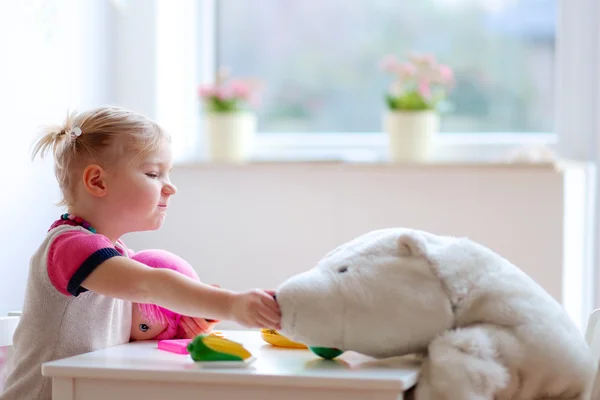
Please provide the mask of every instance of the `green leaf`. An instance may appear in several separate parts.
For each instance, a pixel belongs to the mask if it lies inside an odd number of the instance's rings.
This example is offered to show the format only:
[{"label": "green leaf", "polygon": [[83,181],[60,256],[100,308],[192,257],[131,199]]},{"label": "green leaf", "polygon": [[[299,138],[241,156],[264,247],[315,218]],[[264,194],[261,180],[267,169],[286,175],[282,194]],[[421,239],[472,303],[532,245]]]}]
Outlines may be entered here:
[{"label": "green leaf", "polygon": [[401,110],[412,111],[429,110],[435,108],[435,101],[427,101],[415,90],[406,92],[399,96],[394,97],[388,94],[386,96],[386,100],[388,107],[392,110]]},{"label": "green leaf", "polygon": [[205,106],[208,111],[213,112],[225,113],[238,111],[240,110],[239,101],[236,99],[220,99],[216,97],[211,97],[205,102]]},{"label": "green leaf", "polygon": [[385,97],[386,102],[389,108],[393,110],[394,110],[398,107],[396,107],[396,102],[395,98],[388,94],[386,94]]}]

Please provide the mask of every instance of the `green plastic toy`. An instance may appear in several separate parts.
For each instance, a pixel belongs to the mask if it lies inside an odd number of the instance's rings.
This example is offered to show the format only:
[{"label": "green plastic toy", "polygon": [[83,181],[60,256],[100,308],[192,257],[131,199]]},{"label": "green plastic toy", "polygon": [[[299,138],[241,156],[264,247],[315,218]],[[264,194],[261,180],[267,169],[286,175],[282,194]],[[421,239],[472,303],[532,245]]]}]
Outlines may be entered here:
[{"label": "green plastic toy", "polygon": [[336,348],[322,347],[309,347],[309,348],[313,353],[322,358],[326,359],[331,360],[337,357],[345,352],[341,350]]},{"label": "green plastic toy", "polygon": [[244,361],[253,356],[240,344],[220,337],[209,335],[198,335],[187,345],[187,350],[194,361]]}]

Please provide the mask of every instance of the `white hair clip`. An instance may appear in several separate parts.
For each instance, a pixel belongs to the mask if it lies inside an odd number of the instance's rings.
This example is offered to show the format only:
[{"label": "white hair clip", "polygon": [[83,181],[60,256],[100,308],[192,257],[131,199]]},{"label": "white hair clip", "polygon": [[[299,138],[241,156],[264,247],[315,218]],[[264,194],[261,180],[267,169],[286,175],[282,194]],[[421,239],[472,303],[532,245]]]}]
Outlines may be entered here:
[{"label": "white hair clip", "polygon": [[76,137],[79,137],[82,133],[81,129],[78,127],[73,127],[71,130],[70,134]]}]

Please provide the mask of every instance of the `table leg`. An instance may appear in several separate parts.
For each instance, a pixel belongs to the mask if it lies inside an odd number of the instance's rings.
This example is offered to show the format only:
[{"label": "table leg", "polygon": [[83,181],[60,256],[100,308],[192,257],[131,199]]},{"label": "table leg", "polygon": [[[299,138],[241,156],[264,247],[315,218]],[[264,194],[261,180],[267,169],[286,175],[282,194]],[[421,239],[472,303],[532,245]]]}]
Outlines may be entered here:
[{"label": "table leg", "polygon": [[72,378],[56,377],[52,379],[52,399],[69,400],[75,400],[74,395],[74,382]]}]

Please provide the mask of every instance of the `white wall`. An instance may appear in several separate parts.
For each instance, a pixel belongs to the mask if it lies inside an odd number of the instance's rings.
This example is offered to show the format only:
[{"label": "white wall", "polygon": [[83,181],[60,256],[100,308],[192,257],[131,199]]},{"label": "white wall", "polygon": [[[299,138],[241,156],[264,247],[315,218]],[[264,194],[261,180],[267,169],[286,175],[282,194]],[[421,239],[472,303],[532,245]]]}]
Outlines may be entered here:
[{"label": "white wall", "polygon": [[[583,229],[582,223],[569,223],[570,233],[565,231],[563,217],[565,172],[550,166],[490,165],[486,166],[446,165],[402,166],[356,164],[314,163],[268,163],[233,166],[203,164],[175,167],[172,178],[180,190],[172,200],[165,225],[157,232],[130,234],[124,240],[134,250],[146,248],[163,248],[181,255],[195,267],[203,281],[238,290],[256,287],[273,288],[292,275],[310,268],[327,252],[342,242],[373,229],[396,226],[424,229],[439,234],[467,236],[493,249],[518,265],[568,308],[573,318],[581,327],[582,315],[587,315],[589,304],[584,304],[581,283],[586,273],[581,256],[585,250],[577,240],[565,251],[563,238]],[[585,210],[585,179],[569,183],[570,219],[575,222]],[[567,274],[569,285],[563,285]],[[563,263],[564,254],[571,256]]]},{"label": "white wall", "polygon": [[108,17],[107,2],[100,0],[64,0],[54,1],[0,2],[0,115],[2,122],[0,133],[0,169],[3,173],[3,182],[0,197],[0,251],[3,261],[0,265],[0,315],[21,307],[30,257],[43,238],[48,227],[63,211],[54,205],[59,199],[50,158],[31,163],[31,143],[38,135],[40,126],[62,122],[68,109],[84,108],[109,102],[112,95],[107,79],[110,75],[110,50],[107,39],[108,27],[105,23]]}]

